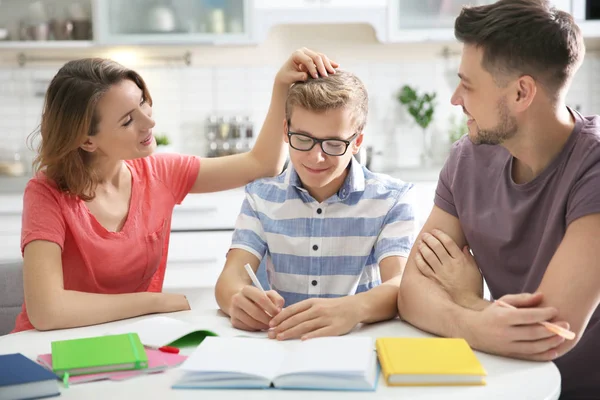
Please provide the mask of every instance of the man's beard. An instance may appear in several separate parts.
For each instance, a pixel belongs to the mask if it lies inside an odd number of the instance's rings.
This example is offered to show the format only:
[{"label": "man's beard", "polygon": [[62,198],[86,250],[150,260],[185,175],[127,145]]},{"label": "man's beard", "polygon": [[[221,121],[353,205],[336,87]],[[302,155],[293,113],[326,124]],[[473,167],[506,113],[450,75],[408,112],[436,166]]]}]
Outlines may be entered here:
[{"label": "man's beard", "polygon": [[497,126],[491,129],[478,129],[476,135],[470,140],[475,144],[498,145],[515,136],[517,132],[517,125],[516,118],[509,115],[509,110],[506,104],[506,99],[504,96],[498,103],[497,108],[500,121]]}]

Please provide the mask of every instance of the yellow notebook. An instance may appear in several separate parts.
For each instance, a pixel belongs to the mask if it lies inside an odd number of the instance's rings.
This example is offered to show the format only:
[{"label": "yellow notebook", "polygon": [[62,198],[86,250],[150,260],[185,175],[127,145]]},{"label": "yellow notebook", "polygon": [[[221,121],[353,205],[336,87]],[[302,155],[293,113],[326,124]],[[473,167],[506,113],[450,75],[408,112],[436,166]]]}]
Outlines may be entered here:
[{"label": "yellow notebook", "polygon": [[464,339],[452,338],[410,338],[392,337],[390,338],[377,338],[376,345],[378,356],[386,382],[389,386],[402,386],[423,385],[427,386],[440,385],[485,385],[485,378],[487,374],[468,344]]}]

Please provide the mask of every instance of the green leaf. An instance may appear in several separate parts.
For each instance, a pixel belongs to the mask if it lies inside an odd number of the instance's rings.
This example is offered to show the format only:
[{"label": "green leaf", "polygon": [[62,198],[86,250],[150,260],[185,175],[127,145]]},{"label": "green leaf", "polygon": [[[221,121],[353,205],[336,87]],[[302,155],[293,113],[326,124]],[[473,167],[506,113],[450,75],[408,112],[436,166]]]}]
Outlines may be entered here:
[{"label": "green leaf", "polygon": [[416,123],[424,129],[426,129],[433,119],[436,104],[435,99],[437,95],[435,92],[429,93],[425,93],[421,95],[413,88],[408,85],[404,85],[397,94],[397,98],[399,102],[407,107],[407,111],[414,119]]},{"label": "green leaf", "polygon": [[160,135],[162,134],[158,134],[154,136],[157,144],[157,146],[165,145],[165,146],[170,144],[170,141],[167,135],[166,134]]}]

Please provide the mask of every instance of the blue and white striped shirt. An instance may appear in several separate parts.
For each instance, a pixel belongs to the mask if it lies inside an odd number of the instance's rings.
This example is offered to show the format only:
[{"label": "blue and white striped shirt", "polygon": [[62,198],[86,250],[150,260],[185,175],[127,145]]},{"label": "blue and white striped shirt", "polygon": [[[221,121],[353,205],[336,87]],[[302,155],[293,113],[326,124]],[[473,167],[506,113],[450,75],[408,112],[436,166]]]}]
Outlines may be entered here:
[{"label": "blue and white striped shirt", "polygon": [[246,197],[237,220],[231,247],[245,250],[255,255],[262,262],[261,268],[265,266],[269,285],[283,297],[287,306],[312,297],[330,298],[351,295],[369,290],[382,283],[378,264],[385,258],[391,256],[407,257],[414,242],[415,230],[413,208],[408,195],[413,185],[367,170],[353,158],[348,176],[338,192],[320,204],[304,189],[296,172],[291,164],[286,171],[277,177],[258,180],[246,186]]}]

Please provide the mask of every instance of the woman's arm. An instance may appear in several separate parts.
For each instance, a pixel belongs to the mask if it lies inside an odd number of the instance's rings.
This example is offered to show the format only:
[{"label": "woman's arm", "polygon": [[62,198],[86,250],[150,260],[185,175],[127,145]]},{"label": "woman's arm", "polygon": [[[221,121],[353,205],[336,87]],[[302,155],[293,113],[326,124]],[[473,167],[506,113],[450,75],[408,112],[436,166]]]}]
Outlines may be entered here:
[{"label": "woman's arm", "polygon": [[278,72],[275,78],[269,110],[260,133],[251,151],[241,154],[211,158],[203,158],[197,178],[190,192],[195,193],[215,192],[239,187],[259,178],[274,176],[281,172],[286,158],[286,151],[283,128],[285,117],[285,105],[289,88],[294,82],[307,80],[307,71],[314,77],[325,76],[329,73],[335,73],[338,64],[330,60],[323,54],[303,48],[294,52]]},{"label": "woman's arm", "polygon": [[25,246],[24,253],[24,263],[23,268],[25,301],[30,322],[37,330],[48,330],[77,327],[98,324],[152,313],[181,311],[190,309],[186,297],[179,294],[157,293],[146,292],[125,294],[97,294],[74,291],[64,289],[60,246],[52,242],[41,240],[35,240]]}]

